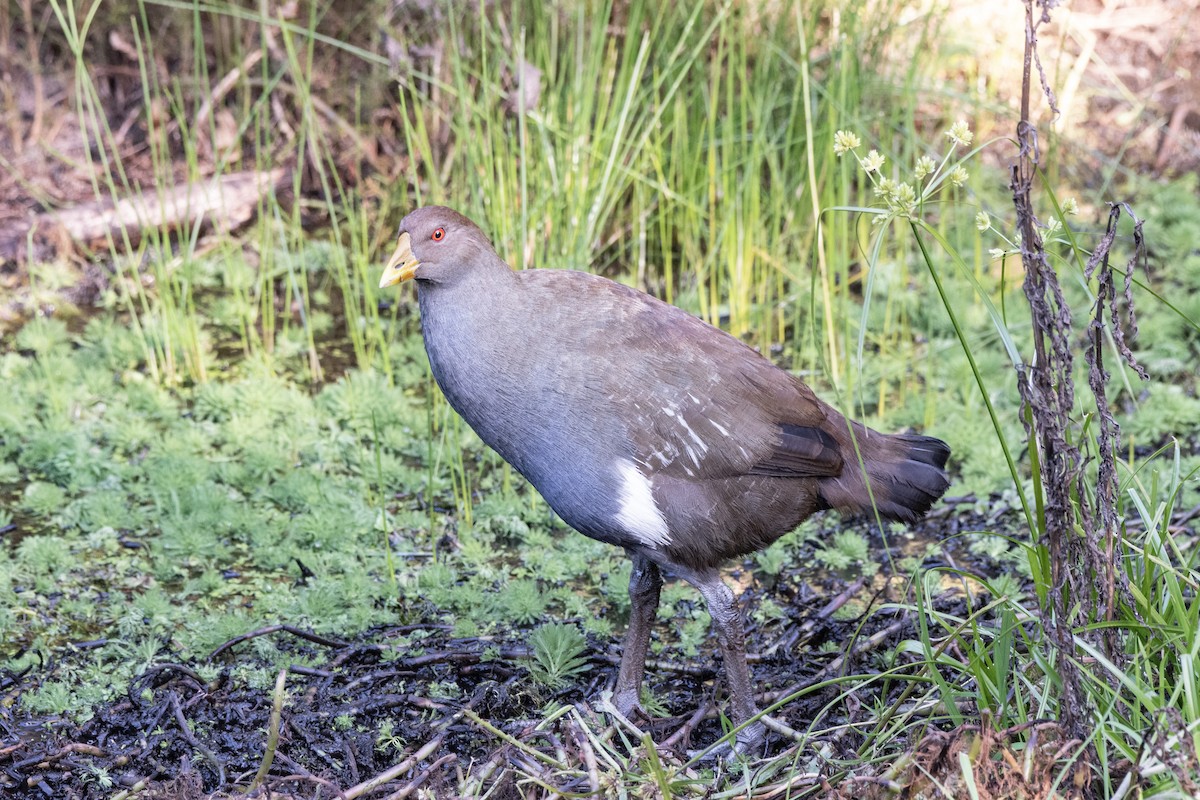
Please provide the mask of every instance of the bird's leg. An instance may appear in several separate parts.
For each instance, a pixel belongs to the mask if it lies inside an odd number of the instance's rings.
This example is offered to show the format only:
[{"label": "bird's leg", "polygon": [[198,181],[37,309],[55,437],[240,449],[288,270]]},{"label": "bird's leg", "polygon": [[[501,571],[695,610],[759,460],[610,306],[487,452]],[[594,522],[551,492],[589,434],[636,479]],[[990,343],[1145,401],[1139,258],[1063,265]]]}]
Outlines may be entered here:
[{"label": "bird's leg", "polygon": [[[721,651],[725,674],[730,696],[730,717],[735,726],[740,725],[759,713],[755,703],[749,669],[746,659],[744,627],[741,615],[734,602],[734,595],[715,569],[695,573],[685,572],[681,575],[697,588],[706,601]],[[746,728],[737,735],[737,749],[745,754],[763,741],[766,727],[759,721]]]},{"label": "bird's leg", "polygon": [[628,717],[638,708],[651,629],[659,604],[662,579],[658,566],[643,555],[630,552],[633,564],[629,586],[631,605],[630,618],[612,702],[619,712]]}]

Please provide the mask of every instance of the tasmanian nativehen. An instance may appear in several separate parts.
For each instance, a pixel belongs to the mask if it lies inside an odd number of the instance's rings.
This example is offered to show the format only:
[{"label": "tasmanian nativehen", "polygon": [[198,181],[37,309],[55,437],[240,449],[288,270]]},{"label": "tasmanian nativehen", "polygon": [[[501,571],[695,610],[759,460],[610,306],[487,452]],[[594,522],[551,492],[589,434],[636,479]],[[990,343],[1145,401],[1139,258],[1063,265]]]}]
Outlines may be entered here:
[{"label": "tasmanian nativehen", "polygon": [[[844,417],[795,376],[775,366],[745,344],[680,309],[610,280],[580,271],[539,269],[512,271],[473,222],[449,208],[432,206],[414,210],[401,222],[397,246],[380,281],[380,288],[415,278],[424,340],[434,377],[452,406],[481,438],[533,484],[557,514],[579,533],[624,548],[634,563],[629,588],[632,612],[612,699],[626,716],[637,710],[651,626],[658,605],[663,571],[693,584],[707,602],[722,654],[733,723],[740,725],[757,714],[747,662],[741,616],[718,569],[724,561],[764,548],[818,510],[836,509],[853,514],[877,510],[884,519],[916,521],[947,490],[948,445],[927,435],[885,435]],[[755,722],[737,737],[743,751],[763,739],[763,725]]]}]

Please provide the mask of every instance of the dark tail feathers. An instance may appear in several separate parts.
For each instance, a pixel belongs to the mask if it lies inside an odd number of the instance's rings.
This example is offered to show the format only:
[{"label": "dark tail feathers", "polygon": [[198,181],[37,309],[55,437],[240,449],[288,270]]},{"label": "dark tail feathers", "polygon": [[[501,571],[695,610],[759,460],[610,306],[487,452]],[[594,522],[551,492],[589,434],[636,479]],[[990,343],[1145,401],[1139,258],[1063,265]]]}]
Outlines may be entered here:
[{"label": "dark tail feathers", "polygon": [[[872,513],[872,499],[882,518],[907,522],[915,522],[943,495],[950,483],[944,467],[951,452],[946,443],[936,438],[913,434],[884,435],[855,424],[855,433],[862,462],[860,466],[852,448],[848,450],[842,476],[821,481],[821,495],[831,507],[854,513]],[[870,492],[863,476],[864,468],[869,481]]]}]

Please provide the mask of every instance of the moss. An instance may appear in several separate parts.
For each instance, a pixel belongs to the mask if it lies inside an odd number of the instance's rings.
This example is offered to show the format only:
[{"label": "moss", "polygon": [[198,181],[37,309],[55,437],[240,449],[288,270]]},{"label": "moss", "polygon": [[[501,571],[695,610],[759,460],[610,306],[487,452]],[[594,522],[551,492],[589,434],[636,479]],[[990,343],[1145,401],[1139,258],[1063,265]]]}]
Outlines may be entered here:
[{"label": "moss", "polygon": [[1156,384],[1151,387],[1148,396],[1131,416],[1121,422],[1123,433],[1138,446],[1157,446],[1169,438],[1182,439],[1200,434],[1200,399],[1190,395],[1180,385]]}]

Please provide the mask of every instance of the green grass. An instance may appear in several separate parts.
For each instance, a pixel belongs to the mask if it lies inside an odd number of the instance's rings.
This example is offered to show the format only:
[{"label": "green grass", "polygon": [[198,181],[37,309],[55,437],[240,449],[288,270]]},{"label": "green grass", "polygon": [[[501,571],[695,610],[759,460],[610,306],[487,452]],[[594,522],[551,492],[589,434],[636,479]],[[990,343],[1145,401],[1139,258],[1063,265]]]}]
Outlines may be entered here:
[{"label": "green grass", "polygon": [[[0,408],[0,527],[17,523],[22,538],[0,553],[0,655],[14,671],[78,642],[112,635],[122,643],[63,660],[20,699],[30,713],[86,715],[156,660],[198,660],[229,637],[281,620],[341,637],[384,624],[438,618],[465,636],[536,625],[533,676],[552,689],[579,668],[577,621],[590,635],[613,637],[628,610],[628,568],[617,551],[554,526],[545,504],[460,422],[432,385],[408,300],[373,288],[396,221],[418,203],[448,202],[479,221],[509,263],[594,270],[658,294],[756,344],[854,414],[884,428],[919,427],[951,443],[956,495],[974,493],[983,515],[997,502],[1023,510],[1025,531],[964,533],[976,555],[1001,566],[993,576],[882,558],[852,531],[805,550],[794,536],[754,559],[758,579],[770,583],[797,557],[873,575],[878,560],[905,588],[883,611],[908,610],[921,625],[863,674],[839,674],[783,703],[828,691],[790,756],[743,781],[769,787],[788,771],[823,770],[832,781],[866,770],[899,782],[913,767],[913,743],[983,722],[995,748],[950,747],[961,768],[944,782],[965,797],[1005,751],[1021,764],[1023,779],[1069,785],[1071,759],[1037,749],[1028,726],[1056,716],[1058,668],[1041,609],[1051,588],[1038,515],[1042,475],[1026,454],[1014,365],[1029,362],[1029,321],[1001,175],[940,135],[959,117],[990,113],[932,89],[954,37],[932,16],[827,0],[775,10],[749,4],[613,2],[470,4],[466,14],[394,20],[391,33],[426,53],[447,41],[449,57],[399,62],[393,84],[370,28],[384,15],[382,1],[353,12],[312,4],[287,21],[234,5],[53,3],[53,35],[70,58],[73,109],[83,124],[95,196],[110,199],[240,169],[266,170],[297,157],[289,199],[268,194],[252,224],[233,237],[192,229],[109,241],[96,256],[117,269],[99,314],[77,325],[36,317],[5,342],[0,378],[12,400]],[[1097,652],[1080,630],[1081,663],[1094,709],[1090,777],[1101,796],[1183,792],[1200,735],[1198,558],[1195,528],[1172,529],[1172,513],[1200,504],[1196,372],[1200,349],[1200,214],[1194,177],[1154,189],[1140,210],[1156,250],[1150,275],[1138,276],[1139,358],[1152,369],[1148,385],[1119,370],[1110,390],[1124,429],[1118,559],[1129,594],[1119,618],[1095,623],[1118,632],[1120,653]],[[108,26],[119,23],[137,52],[150,183],[130,178],[90,62]],[[1063,225],[1048,238],[1077,318],[1094,300],[1081,268],[1098,214],[1064,215],[1061,188],[1049,185],[1043,216]],[[670,795],[700,786],[687,770],[595,737],[607,773]],[[371,137],[378,110],[403,157],[392,175],[349,182],[344,153]],[[668,585],[669,653],[692,658],[709,633],[691,592]],[[838,131],[853,130],[886,159],[881,173],[834,154]],[[812,754],[845,732],[848,707],[858,708],[850,752]],[[949,582],[973,602],[960,614],[936,602]],[[241,134],[242,146],[216,151],[218,116]],[[61,265],[30,265],[33,286],[55,286]],[[210,87],[249,64],[210,111]],[[268,692],[275,673],[264,667],[239,676]],[[262,641],[257,656],[285,666],[289,655]],[[877,194],[880,176],[912,185],[911,199],[894,184]],[[759,622],[768,626],[781,609],[760,605]],[[961,160],[970,173],[961,186],[949,178]],[[159,70],[165,52],[179,71]]]},{"label": "green grass", "polygon": [[[357,371],[311,395],[264,371],[184,390],[163,390],[121,354],[138,335],[97,318],[76,343],[59,336],[35,353],[6,352],[0,365],[11,400],[0,417],[0,454],[10,480],[24,483],[9,518],[20,515],[21,541],[0,553],[0,583],[6,587],[0,607],[0,656],[15,670],[77,642],[120,633],[121,647],[104,649],[83,660],[88,692],[51,709],[86,714],[87,704],[116,693],[159,652],[197,661],[226,639],[262,624],[288,620],[318,632],[340,635],[395,621],[403,613],[401,597],[420,591],[441,615],[471,623],[480,633],[511,622],[527,625],[566,612],[583,576],[617,568],[618,552],[548,527],[551,517],[536,496],[478,479],[492,497],[476,511],[474,528],[458,527],[464,546],[430,562],[435,542],[461,521],[439,515],[436,520],[391,502],[394,492],[452,508],[455,494],[449,474],[423,466],[429,431],[425,398],[390,384],[377,372]],[[560,572],[494,564],[495,551],[536,542],[547,564],[557,564]],[[485,458],[479,439],[465,432],[453,442],[455,459]],[[53,681],[37,691],[31,708],[46,710],[62,692]],[[416,351],[397,349],[393,359],[400,368]],[[298,583],[297,560],[317,575]],[[24,329],[53,328],[53,320]]]}]

